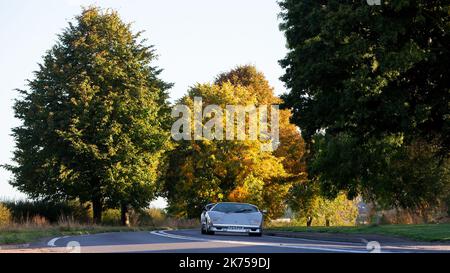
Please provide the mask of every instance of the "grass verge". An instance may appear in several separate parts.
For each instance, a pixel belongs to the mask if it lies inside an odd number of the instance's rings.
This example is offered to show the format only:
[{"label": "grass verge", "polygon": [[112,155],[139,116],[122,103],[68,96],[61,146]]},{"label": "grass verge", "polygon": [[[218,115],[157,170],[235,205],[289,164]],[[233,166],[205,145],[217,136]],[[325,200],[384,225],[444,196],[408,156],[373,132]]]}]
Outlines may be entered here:
[{"label": "grass verge", "polygon": [[343,227],[315,227],[293,226],[285,226],[273,227],[267,228],[273,231],[309,232],[339,233],[356,234],[376,234],[383,235],[398,236],[407,238],[418,241],[450,241],[450,224],[422,224],[418,225],[389,225],[367,226]]},{"label": "grass verge", "polygon": [[130,227],[108,226],[82,226],[72,227],[50,226],[45,227],[30,227],[8,228],[0,228],[0,244],[21,244],[33,242],[46,237],[54,237],[72,235],[77,235],[101,233],[110,232],[120,232],[143,231],[159,229],[163,229],[164,228],[146,227]]}]

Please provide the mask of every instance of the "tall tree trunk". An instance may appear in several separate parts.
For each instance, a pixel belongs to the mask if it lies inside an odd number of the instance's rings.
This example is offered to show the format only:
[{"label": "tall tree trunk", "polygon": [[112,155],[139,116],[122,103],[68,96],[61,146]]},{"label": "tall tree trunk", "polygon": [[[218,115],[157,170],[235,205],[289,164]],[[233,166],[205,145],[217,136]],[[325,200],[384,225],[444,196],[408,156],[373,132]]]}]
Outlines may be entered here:
[{"label": "tall tree trunk", "polygon": [[330,225],[330,220],[328,219],[326,219],[326,226],[329,227]]},{"label": "tall tree trunk", "polygon": [[124,226],[128,226],[130,225],[129,220],[128,206],[126,204],[122,204],[121,207],[121,224]]},{"label": "tall tree trunk", "polygon": [[308,216],[307,219],[307,227],[311,227],[313,219],[313,217]]},{"label": "tall tree trunk", "polygon": [[103,205],[101,199],[99,198],[95,198],[92,200],[93,208],[93,220],[95,224],[101,224],[102,218]]}]

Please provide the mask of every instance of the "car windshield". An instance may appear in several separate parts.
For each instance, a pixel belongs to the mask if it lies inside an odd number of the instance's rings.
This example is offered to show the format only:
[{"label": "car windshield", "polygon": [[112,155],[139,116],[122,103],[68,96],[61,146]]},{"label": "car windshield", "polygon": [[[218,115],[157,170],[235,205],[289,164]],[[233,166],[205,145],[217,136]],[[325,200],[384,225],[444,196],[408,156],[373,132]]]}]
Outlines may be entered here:
[{"label": "car windshield", "polygon": [[247,204],[233,203],[219,203],[211,210],[214,211],[226,213],[246,213],[257,212],[258,210],[255,206]]}]

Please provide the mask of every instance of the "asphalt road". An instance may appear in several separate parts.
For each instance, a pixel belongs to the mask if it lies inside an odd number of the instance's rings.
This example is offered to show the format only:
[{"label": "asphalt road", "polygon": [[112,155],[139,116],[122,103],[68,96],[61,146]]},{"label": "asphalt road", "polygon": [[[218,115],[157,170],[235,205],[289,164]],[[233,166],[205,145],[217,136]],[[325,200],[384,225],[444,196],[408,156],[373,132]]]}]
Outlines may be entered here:
[{"label": "asphalt road", "polygon": [[199,230],[177,230],[174,231],[123,232],[61,237],[55,238],[31,245],[34,248],[49,248],[57,252],[79,252],[83,253],[108,252],[133,252],[137,253],[141,252],[150,253],[154,252],[163,253],[244,253],[302,253],[306,252],[319,253],[360,253],[381,252],[416,252],[443,251],[443,249],[421,245],[402,244],[398,245],[381,245],[376,242],[368,242],[363,240],[359,243],[340,242],[271,236],[251,237],[247,235],[233,234],[202,235]]}]

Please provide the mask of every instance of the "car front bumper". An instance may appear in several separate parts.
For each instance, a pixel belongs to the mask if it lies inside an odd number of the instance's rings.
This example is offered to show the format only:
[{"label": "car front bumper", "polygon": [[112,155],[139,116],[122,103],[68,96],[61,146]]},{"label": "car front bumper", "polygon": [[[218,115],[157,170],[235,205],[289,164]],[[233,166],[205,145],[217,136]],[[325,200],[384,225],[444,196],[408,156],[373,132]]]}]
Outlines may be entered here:
[{"label": "car front bumper", "polygon": [[263,229],[259,226],[241,225],[216,224],[214,224],[209,227],[209,231],[222,232],[245,233],[261,233]]}]

